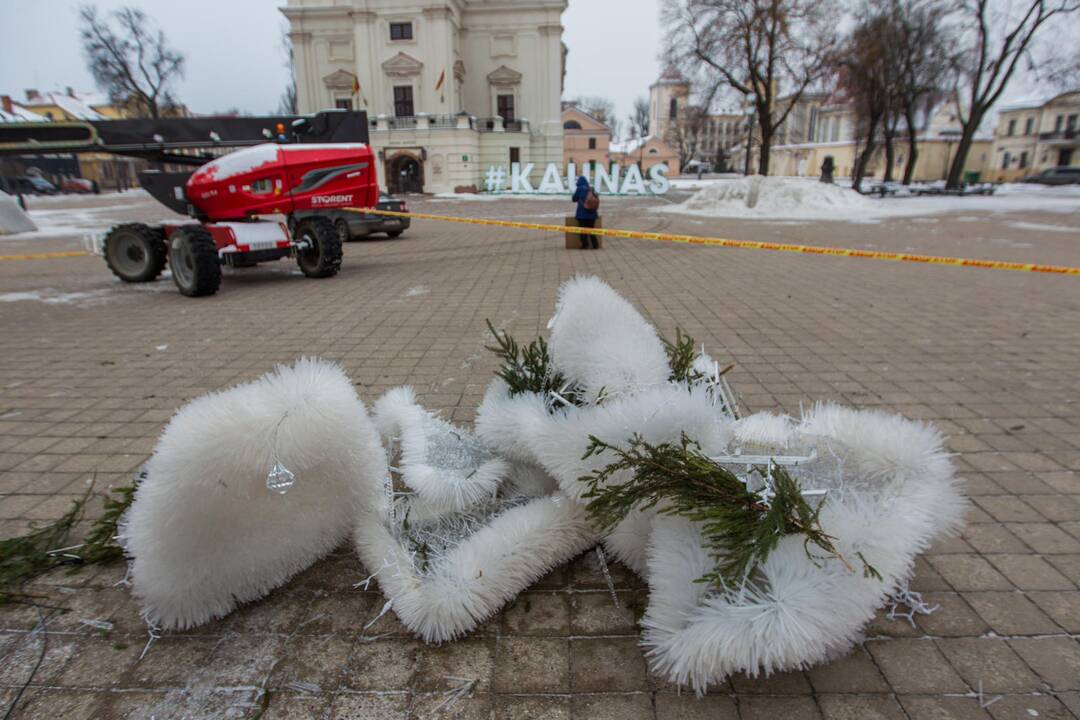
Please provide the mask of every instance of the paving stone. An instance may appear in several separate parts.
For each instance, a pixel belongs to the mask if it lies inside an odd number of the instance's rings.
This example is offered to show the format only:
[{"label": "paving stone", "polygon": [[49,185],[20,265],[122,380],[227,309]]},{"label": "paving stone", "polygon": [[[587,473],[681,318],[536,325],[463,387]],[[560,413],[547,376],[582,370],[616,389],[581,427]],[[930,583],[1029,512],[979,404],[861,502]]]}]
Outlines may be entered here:
[{"label": "paving stone", "polygon": [[911,720],[989,720],[990,716],[979,704],[976,698],[945,696],[900,695],[898,699]]},{"label": "paving stone", "polygon": [[618,638],[572,639],[569,645],[571,692],[630,692],[648,689],[645,663],[640,650],[637,637]]},{"label": "paving stone", "polygon": [[419,718],[446,718],[450,720],[490,720],[492,713],[493,700],[491,695],[484,693],[478,693],[455,699],[444,693],[430,693],[413,696],[409,707],[410,717]]},{"label": "paving stone", "polygon": [[272,690],[294,691],[298,684],[305,686],[317,686],[321,691],[335,690],[339,687],[353,644],[349,639],[334,635],[315,637],[292,637],[285,643],[265,685]]},{"label": "paving stone", "polygon": [[472,637],[439,645],[418,645],[415,654],[417,666],[411,687],[424,692],[452,690],[467,681],[476,681],[474,692],[487,693],[490,687],[495,651],[495,638]]},{"label": "paving stone", "polygon": [[569,632],[571,612],[569,608],[574,599],[565,593],[549,592],[528,592],[518,597],[501,613],[504,631],[516,635],[546,635],[565,636]]},{"label": "paving stone", "polygon": [[655,700],[656,720],[736,720],[739,716],[735,701],[732,697],[720,695],[706,695],[698,698],[691,692],[676,694],[666,693],[656,693]]},{"label": "paving stone", "polygon": [[411,639],[379,639],[370,641],[357,640],[347,662],[343,682],[346,688],[356,691],[403,691],[408,688],[417,667],[417,657],[422,643]]},{"label": "paving stone", "polygon": [[980,496],[974,499],[978,506],[999,522],[1040,522],[1045,521],[1045,517],[1018,497],[1002,495],[1004,496]]},{"label": "paving stone", "polygon": [[647,593],[639,591],[619,591],[618,595],[620,603],[617,608],[609,592],[577,593],[570,596],[571,621],[570,625],[572,634],[577,635],[638,635],[637,620],[638,610],[642,611],[647,603]]},{"label": "paving stone", "polygon": [[964,598],[990,627],[995,632],[1001,635],[1035,635],[1061,632],[1061,628],[1024,594],[1016,592],[963,593]]},{"label": "paving stone", "polygon": [[897,700],[892,695],[872,694],[844,694],[840,695],[822,694],[817,696],[822,715],[827,720],[907,720]]},{"label": "paving stone", "polygon": [[891,687],[898,693],[943,693],[966,692],[969,688],[931,641],[920,640],[897,639],[885,641],[870,641],[865,644]]},{"label": "paving stone", "polygon": [[1072,590],[1076,587],[1043,558],[1029,555],[990,555],[987,559],[1020,590]]},{"label": "paving stone", "polygon": [[495,671],[493,677],[493,691],[522,693],[543,692],[570,692],[570,670],[569,643],[566,639],[543,638],[498,638],[496,646]]},{"label": "paving stone", "polygon": [[1041,591],[1027,593],[1029,597],[1053,620],[1070,633],[1080,633],[1080,591],[1068,591],[1062,592]]},{"label": "paving stone", "polygon": [[409,699],[407,695],[360,694],[344,693],[338,695],[331,705],[329,717],[333,720],[407,720],[409,716]]},{"label": "paving stone", "polygon": [[932,556],[929,561],[949,584],[951,589],[959,591],[1009,590],[1014,586],[985,559],[977,555]]},{"label": "paving stone", "polygon": [[1076,585],[1080,587],[1080,554],[1072,554],[1070,555],[1053,555],[1046,558],[1054,567]]},{"label": "paving stone", "polygon": [[332,701],[331,696],[298,694],[271,693],[270,700],[260,720],[306,720],[323,716],[328,710]]},{"label": "paving stone", "polygon": [[990,553],[1029,552],[1030,548],[1008,529],[1027,526],[1019,523],[1007,525],[995,524],[982,524],[966,526],[961,534],[965,540],[977,551],[981,553]]},{"label": "paving stone", "polygon": [[104,698],[101,693],[86,691],[64,690],[49,688],[33,689],[25,694],[19,703],[16,717],[27,720],[53,720],[57,718],[94,718]]},{"label": "paving stone", "polygon": [[929,614],[915,614],[914,619],[919,629],[929,635],[943,637],[964,637],[979,636],[989,629],[987,623],[967,604],[962,595],[955,593],[925,593],[922,600],[936,610]]},{"label": "paving stone", "polygon": [[970,687],[977,688],[981,686],[984,692],[995,693],[1033,692],[1040,688],[1040,679],[1030,671],[1022,659],[1013,651],[1005,640],[984,638],[951,638],[937,641],[936,644],[952,665]]},{"label": "paving stone", "polygon": [[[1027,545],[1036,552],[1044,555],[1053,554],[1080,553],[1080,541],[1067,534],[1055,525],[1048,523],[1017,523],[1008,525],[1009,530]],[[1013,550],[1000,550],[999,552],[1013,552]]]},{"label": "paving stone", "polygon": [[[221,638],[209,637],[188,637],[167,635],[154,642],[149,651],[131,667],[123,684],[129,687],[140,688],[169,688],[182,687],[205,666],[219,643]],[[126,642],[136,647],[140,655],[145,647],[145,638],[118,638],[116,642]]]},{"label": "paving stone", "polygon": [[1072,713],[1055,697],[1048,695],[1015,695],[1004,697],[999,701],[990,705],[987,709],[992,717],[996,720],[1038,718],[1042,720],[1072,720]]},{"label": "paving stone", "polygon": [[493,719],[498,720],[531,720],[535,718],[543,718],[553,720],[571,720],[570,697],[546,695],[538,696],[504,696],[496,695],[493,699]]},{"label": "paving stone", "polygon": [[813,699],[808,697],[786,696],[755,696],[743,697],[739,699],[739,713],[742,720],[771,720],[775,718],[796,718],[810,720],[822,717],[821,713]]},{"label": "paving stone", "polygon": [[809,680],[816,693],[888,693],[890,689],[884,678],[878,670],[868,652],[859,646],[847,655],[830,663],[817,666],[808,671]]},{"label": "paving stone", "polygon": [[774,673],[766,677],[762,675],[755,677],[749,677],[742,673],[733,674],[730,679],[735,692],[741,694],[782,695],[806,694],[812,689],[806,673],[798,671],[784,672]]},{"label": "paving stone", "polygon": [[1067,637],[1045,637],[1043,638],[1014,638],[1009,640],[1009,644],[1035,673],[1055,691],[1080,690],[1080,641]]},{"label": "paving stone", "polygon": [[646,694],[621,694],[585,695],[577,694],[571,697],[571,717],[575,719],[602,720],[653,720],[655,714],[650,697]]}]

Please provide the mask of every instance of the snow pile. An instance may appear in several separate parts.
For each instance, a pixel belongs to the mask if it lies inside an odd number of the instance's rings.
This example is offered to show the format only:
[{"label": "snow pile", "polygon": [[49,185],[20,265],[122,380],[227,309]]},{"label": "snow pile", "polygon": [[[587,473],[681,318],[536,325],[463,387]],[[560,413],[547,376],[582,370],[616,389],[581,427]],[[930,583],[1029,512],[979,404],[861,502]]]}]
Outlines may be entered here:
[{"label": "snow pile", "polygon": [[705,186],[681,204],[664,209],[670,212],[719,217],[744,217],[849,219],[853,216],[876,213],[877,208],[874,201],[851,190],[812,180],[792,178],[752,176]]},{"label": "snow pile", "polygon": [[1003,195],[1033,194],[1047,197],[1080,198],[1080,184],[1052,186],[1035,183],[1028,183],[1019,182],[1015,183],[1006,183],[997,187],[996,194]]},{"label": "snow pile", "polygon": [[37,227],[21,208],[13,197],[0,191],[0,235],[19,233],[37,230]]}]

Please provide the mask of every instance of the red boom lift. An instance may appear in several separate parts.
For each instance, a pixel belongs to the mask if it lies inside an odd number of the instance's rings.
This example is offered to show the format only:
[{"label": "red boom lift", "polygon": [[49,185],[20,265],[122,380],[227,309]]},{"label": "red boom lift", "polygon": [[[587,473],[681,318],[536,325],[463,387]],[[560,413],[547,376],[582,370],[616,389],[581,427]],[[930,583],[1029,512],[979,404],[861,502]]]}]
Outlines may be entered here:
[{"label": "red boom lift", "polygon": [[[168,263],[175,285],[186,296],[208,296],[219,290],[222,264],[240,268],[293,256],[306,277],[323,278],[336,275],[342,260],[342,241],[328,212],[342,207],[375,207],[379,200],[373,153],[368,145],[366,114],[326,110],[311,117],[283,118],[266,127],[267,118],[221,119],[179,119],[40,124],[29,127],[8,126],[0,136],[0,151],[10,154],[19,151],[111,152],[201,166],[191,173],[143,172],[139,179],[152,196],[173,210],[193,217],[192,222],[130,223],[114,226],[104,238],[102,250],[110,270],[125,282],[148,282],[158,278]],[[218,157],[173,152],[226,145],[247,147]],[[296,143],[307,135],[316,142]],[[284,216],[285,222],[265,217]]]}]

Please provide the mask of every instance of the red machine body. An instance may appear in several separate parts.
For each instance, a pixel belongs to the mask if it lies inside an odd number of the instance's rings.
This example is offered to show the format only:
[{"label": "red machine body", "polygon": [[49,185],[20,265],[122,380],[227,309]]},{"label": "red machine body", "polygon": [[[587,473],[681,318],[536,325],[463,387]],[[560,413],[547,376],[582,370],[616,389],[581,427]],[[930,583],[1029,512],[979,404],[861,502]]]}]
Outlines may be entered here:
[{"label": "red machine body", "polygon": [[188,201],[200,215],[211,221],[245,220],[254,216],[349,207],[375,207],[379,194],[372,150],[367,144],[276,144],[268,143],[236,151],[200,167],[187,181],[185,190]]}]

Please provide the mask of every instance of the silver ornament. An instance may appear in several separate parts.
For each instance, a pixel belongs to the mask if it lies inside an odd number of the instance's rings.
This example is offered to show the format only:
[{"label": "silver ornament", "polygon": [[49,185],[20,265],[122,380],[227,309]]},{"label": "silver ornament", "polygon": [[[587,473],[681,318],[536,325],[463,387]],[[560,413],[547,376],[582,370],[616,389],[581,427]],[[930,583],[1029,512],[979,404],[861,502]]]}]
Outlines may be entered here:
[{"label": "silver ornament", "polygon": [[268,490],[283,494],[287,492],[295,483],[295,475],[278,461],[267,475],[266,483]]}]

